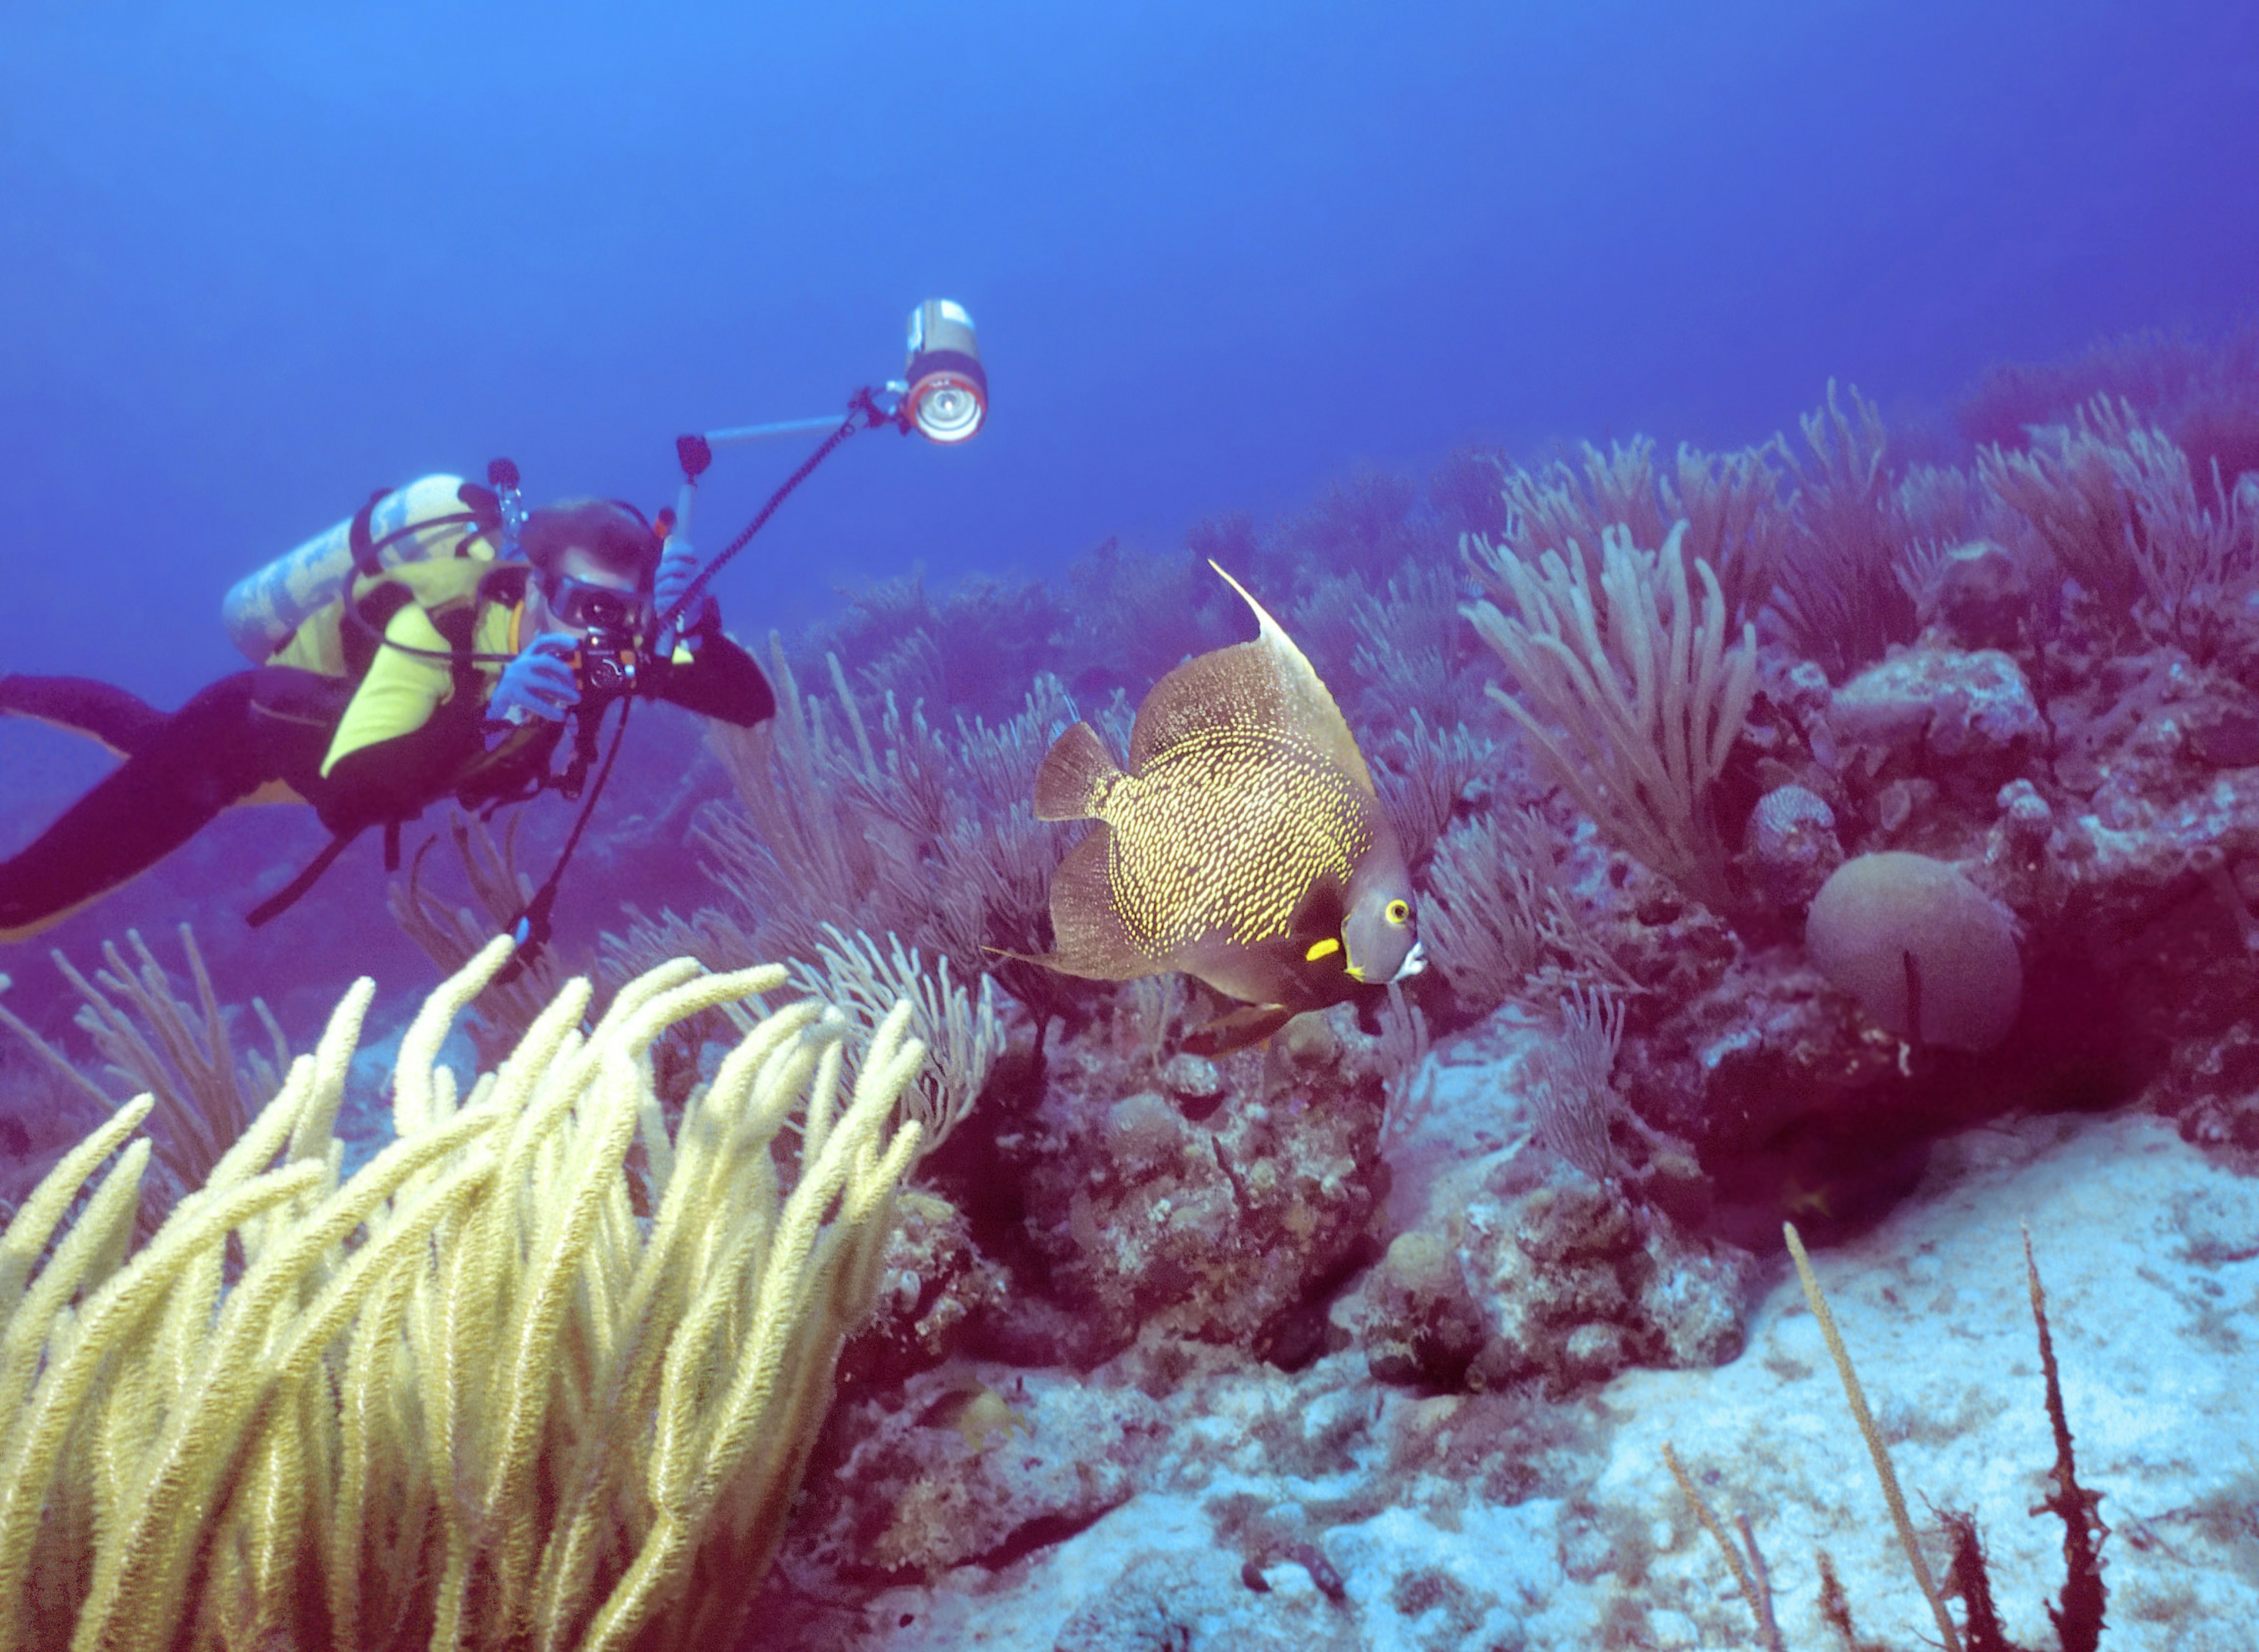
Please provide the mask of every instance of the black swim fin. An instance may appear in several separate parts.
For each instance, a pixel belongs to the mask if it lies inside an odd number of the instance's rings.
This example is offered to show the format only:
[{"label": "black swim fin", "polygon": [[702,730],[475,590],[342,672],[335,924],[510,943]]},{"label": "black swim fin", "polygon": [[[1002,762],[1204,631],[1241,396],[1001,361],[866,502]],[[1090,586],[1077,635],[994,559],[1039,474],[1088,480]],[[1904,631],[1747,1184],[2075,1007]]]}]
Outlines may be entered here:
[{"label": "black swim fin", "polygon": [[0,678],[0,713],[36,719],[96,740],[120,756],[132,755],[168,720],[167,716],[127,691],[94,680],[75,677],[13,674]]}]

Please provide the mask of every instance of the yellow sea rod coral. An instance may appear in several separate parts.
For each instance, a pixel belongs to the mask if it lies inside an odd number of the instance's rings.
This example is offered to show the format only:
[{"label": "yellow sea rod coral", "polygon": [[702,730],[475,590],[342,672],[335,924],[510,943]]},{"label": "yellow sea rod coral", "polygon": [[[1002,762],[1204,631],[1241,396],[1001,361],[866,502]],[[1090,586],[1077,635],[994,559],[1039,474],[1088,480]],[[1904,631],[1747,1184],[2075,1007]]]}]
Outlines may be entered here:
[{"label": "yellow sea rod coral", "polygon": [[[0,1239],[0,1648],[682,1648],[726,1645],[773,1552],[829,1394],[839,1343],[869,1304],[897,1185],[920,1150],[916,1122],[886,1134],[896,1101],[925,1060],[901,1005],[871,1034],[806,1000],[755,1024],[668,1138],[650,1078],[649,1046],[673,1022],[783,983],[780,966],[711,976],[685,959],[642,975],[585,1034],[588,983],[567,984],[509,1058],[462,1096],[435,1056],[450,1024],[508,957],[506,940],[490,946],[432,996],[403,1041],[395,1080],[396,1141],[346,1182],[332,1129],[372,984],[358,982],[272,1103],[142,1250],[126,1254],[146,1142],[127,1142],[150,1103],[123,1107],[44,1180]],[[788,1183],[773,1144],[798,1112],[801,1146]],[[641,1216],[626,1159],[640,1138],[649,1214]],[[846,1039],[865,1037],[851,1094],[841,1104]],[[116,1153],[116,1162],[59,1236],[81,1186]]]}]

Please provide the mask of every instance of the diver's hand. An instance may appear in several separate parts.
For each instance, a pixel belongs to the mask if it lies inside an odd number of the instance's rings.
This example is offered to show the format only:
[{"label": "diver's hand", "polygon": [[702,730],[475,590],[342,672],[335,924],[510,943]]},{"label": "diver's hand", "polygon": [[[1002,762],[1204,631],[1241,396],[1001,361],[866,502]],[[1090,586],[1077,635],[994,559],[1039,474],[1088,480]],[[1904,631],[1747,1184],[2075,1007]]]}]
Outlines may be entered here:
[{"label": "diver's hand", "polygon": [[686,544],[671,540],[654,577],[653,599],[657,612],[663,616],[668,613],[689,589],[700,571],[700,563],[695,552]]},{"label": "diver's hand", "polygon": [[567,711],[579,701],[580,694],[570,658],[578,644],[569,633],[552,631],[536,636],[503,669],[488,703],[488,717],[521,724],[529,717],[561,723]]},{"label": "diver's hand", "polygon": [[[702,567],[698,559],[688,544],[671,540],[654,578],[653,600],[657,614],[667,615],[690,589]],[[700,633],[703,617],[714,606],[712,598],[707,595],[690,611],[677,617],[672,629],[679,644],[695,653],[702,639]]]}]

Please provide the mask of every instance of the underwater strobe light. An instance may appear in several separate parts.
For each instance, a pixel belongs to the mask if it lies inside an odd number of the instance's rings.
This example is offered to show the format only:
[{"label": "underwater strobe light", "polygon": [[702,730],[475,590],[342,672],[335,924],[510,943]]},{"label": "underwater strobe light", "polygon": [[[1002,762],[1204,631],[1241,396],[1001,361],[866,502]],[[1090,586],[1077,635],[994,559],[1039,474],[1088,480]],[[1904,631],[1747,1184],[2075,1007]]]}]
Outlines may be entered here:
[{"label": "underwater strobe light", "polygon": [[909,318],[902,412],[923,435],[937,444],[952,445],[968,439],[980,429],[987,411],[987,382],[979,353],[976,330],[964,307],[947,299],[930,299],[921,303]]},{"label": "underwater strobe light", "polygon": [[683,478],[673,512],[662,519],[669,553],[688,552],[698,483],[719,447],[826,430],[825,440],[775,490],[746,527],[701,569],[653,627],[659,637],[672,635],[719,571],[764,527],[780,503],[842,443],[859,430],[890,428],[906,435],[915,430],[940,445],[959,445],[977,433],[986,420],[987,385],[972,318],[962,306],[946,298],[923,302],[910,316],[905,378],[856,391],[844,414],[733,427],[677,437],[676,450]]}]

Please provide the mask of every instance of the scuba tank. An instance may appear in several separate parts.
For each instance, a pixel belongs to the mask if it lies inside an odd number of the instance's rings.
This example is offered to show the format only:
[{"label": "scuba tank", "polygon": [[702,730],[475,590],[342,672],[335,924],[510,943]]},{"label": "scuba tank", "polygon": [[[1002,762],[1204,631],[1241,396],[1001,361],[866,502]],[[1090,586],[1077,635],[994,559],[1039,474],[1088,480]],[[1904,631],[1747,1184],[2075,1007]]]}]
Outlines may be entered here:
[{"label": "scuba tank", "polygon": [[[239,581],[224,597],[221,612],[231,639],[253,664],[264,664],[307,620],[341,597],[355,572],[353,530],[361,513],[323,530]],[[378,497],[365,510],[367,533],[377,562],[384,568],[456,556],[488,560],[497,555],[495,539],[484,533],[476,513],[467,507],[462,477],[433,474]]]}]

